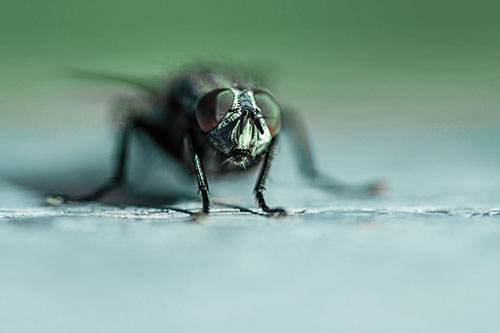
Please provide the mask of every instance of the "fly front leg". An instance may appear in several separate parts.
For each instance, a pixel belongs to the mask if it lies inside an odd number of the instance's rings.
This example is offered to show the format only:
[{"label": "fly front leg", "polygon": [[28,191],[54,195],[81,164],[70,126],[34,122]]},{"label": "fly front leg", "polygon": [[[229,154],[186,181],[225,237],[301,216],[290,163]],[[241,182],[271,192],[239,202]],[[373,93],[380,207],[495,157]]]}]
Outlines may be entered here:
[{"label": "fly front leg", "polygon": [[90,193],[80,196],[66,195],[64,194],[48,195],[46,201],[51,204],[60,204],[64,202],[71,201],[75,202],[80,201],[93,201],[97,200],[112,190],[122,185],[125,180],[125,171],[128,153],[129,138],[132,131],[136,128],[134,119],[127,122],[127,123],[121,131],[119,137],[118,152],[118,156],[115,162],[115,169],[111,179]]},{"label": "fly front leg", "polygon": [[385,182],[378,182],[356,185],[350,185],[339,182],[318,171],[314,163],[307,133],[302,117],[294,111],[288,109],[283,112],[283,127],[285,131],[291,139],[295,150],[295,154],[297,158],[301,174],[306,177],[310,184],[321,189],[338,193],[365,194],[379,195],[387,192],[387,186]]},{"label": "fly front leg", "polygon": [[267,190],[265,186],[268,178],[272,163],[278,147],[278,141],[277,137],[272,140],[269,149],[265,157],[260,170],[258,179],[256,184],[254,190],[255,197],[258,205],[264,212],[272,216],[283,217],[287,215],[287,212],[282,208],[270,208],[267,204],[264,197],[263,192]]},{"label": "fly front leg", "polygon": [[210,209],[209,190],[208,184],[206,176],[200,156],[198,147],[194,141],[191,134],[187,136],[189,144],[191,153],[198,184],[198,188],[201,194],[202,198],[202,204],[203,204],[202,208],[201,213],[208,214]]}]

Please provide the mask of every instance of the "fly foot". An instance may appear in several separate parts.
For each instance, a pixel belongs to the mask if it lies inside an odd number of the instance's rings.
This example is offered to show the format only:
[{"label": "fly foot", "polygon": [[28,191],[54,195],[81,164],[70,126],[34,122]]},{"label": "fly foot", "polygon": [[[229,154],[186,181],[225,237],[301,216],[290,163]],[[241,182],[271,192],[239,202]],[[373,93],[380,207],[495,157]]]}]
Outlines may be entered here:
[{"label": "fly foot", "polygon": [[373,184],[369,186],[368,187],[368,193],[375,196],[382,196],[386,195],[390,191],[390,187],[389,186],[386,182],[382,181],[380,181],[378,182]]},{"label": "fly foot", "polygon": [[288,216],[289,215],[288,213],[285,209],[281,208],[266,208],[268,209],[264,209],[264,211],[269,217],[278,218],[283,218]]},{"label": "fly foot", "polygon": [[58,206],[69,201],[71,201],[66,195],[62,194],[49,194],[45,196],[45,202],[52,206]]},{"label": "fly foot", "polygon": [[201,210],[201,211],[193,213],[191,213],[191,222],[197,223],[201,224],[206,221],[209,217],[210,216],[208,211]]}]

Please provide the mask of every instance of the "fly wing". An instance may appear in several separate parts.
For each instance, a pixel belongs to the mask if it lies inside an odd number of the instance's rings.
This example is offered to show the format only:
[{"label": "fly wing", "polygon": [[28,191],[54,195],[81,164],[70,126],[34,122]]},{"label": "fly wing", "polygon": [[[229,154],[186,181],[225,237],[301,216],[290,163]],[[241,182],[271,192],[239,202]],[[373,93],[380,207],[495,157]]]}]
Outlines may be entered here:
[{"label": "fly wing", "polygon": [[109,82],[125,84],[131,86],[138,88],[147,92],[155,96],[159,96],[161,89],[163,85],[163,81],[158,79],[158,80],[142,78],[129,75],[123,75],[112,73],[90,70],[69,68],[64,71],[71,76],[76,78],[81,79],[105,82]]}]

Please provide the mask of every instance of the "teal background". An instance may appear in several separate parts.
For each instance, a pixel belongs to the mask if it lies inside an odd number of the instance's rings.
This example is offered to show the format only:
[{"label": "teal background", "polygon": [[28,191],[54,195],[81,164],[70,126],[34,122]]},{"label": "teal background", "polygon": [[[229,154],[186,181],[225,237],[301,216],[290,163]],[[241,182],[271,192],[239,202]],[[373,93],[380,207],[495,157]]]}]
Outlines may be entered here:
[{"label": "teal background", "polygon": [[230,1],[22,1],[2,1],[0,13],[0,43],[1,47],[0,78],[0,129],[14,129],[92,127],[104,120],[110,96],[128,90],[123,87],[78,80],[69,77],[64,71],[67,67],[98,70],[152,77],[162,75],[186,63],[211,60],[239,65],[266,76],[282,102],[297,107],[322,126],[336,130],[392,129],[399,128],[431,129],[497,126],[499,119],[500,60],[498,5],[496,1],[459,2],[455,1],[309,1],[305,2],[269,1],[234,2]]}]

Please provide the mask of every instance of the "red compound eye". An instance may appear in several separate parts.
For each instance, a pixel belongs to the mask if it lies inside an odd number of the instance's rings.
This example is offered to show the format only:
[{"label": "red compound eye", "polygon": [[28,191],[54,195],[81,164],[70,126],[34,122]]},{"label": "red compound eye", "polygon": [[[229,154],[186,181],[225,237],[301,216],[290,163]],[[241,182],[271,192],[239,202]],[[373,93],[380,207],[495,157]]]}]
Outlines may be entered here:
[{"label": "red compound eye", "polygon": [[232,91],[227,89],[217,89],[207,94],[200,99],[195,110],[196,119],[201,128],[204,132],[210,132],[217,126],[231,108],[234,101],[234,95]]},{"label": "red compound eye", "polygon": [[281,113],[279,105],[271,95],[265,92],[256,92],[254,95],[255,100],[257,105],[260,109],[268,127],[271,133],[271,136],[274,137],[278,134],[281,128]]}]

